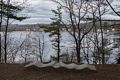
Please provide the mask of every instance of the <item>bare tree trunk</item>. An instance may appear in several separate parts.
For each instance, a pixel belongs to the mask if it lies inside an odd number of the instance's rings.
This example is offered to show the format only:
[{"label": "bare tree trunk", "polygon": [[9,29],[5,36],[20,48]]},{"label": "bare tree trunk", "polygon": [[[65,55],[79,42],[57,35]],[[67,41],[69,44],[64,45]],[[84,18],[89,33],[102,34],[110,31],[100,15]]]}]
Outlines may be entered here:
[{"label": "bare tree trunk", "polygon": [[57,56],[58,56],[57,60],[59,63],[60,59],[60,26],[59,24],[58,33],[58,49]]},{"label": "bare tree trunk", "polygon": [[101,36],[101,46],[102,50],[99,51],[102,53],[102,64],[105,64],[105,58],[104,47],[104,43],[103,39],[104,41],[103,34],[103,29],[101,17],[102,16],[101,13],[101,8],[100,10],[101,6],[101,0],[98,5],[99,17],[100,24]]},{"label": "bare tree trunk", "polygon": [[[2,9],[3,5],[3,0],[1,0],[0,4],[1,10],[0,23],[0,33],[1,31],[2,23],[2,15],[3,17],[2,13],[3,7]],[[1,46],[1,33],[0,34],[0,62],[1,64],[2,52],[1,49],[2,51]]]},{"label": "bare tree trunk", "polygon": [[[5,33],[4,38],[5,36],[4,47],[5,53],[4,58],[6,64],[7,61],[7,36],[9,23],[9,13],[10,9],[11,8],[7,7],[7,20],[6,24]],[[7,3],[8,7],[10,4],[10,0],[8,0]]]},{"label": "bare tree trunk", "polygon": [[76,49],[77,53],[77,62],[80,63],[81,62],[80,57],[80,48],[78,44],[77,45]]},{"label": "bare tree trunk", "polygon": [[[98,36],[98,32],[97,29],[98,31],[97,27],[95,23],[96,23],[95,15],[93,13],[93,23],[95,35],[95,51],[99,52],[99,45]],[[94,64],[97,64],[98,59],[100,61],[98,57],[99,57],[98,54],[99,53],[94,53]]]},{"label": "bare tree trunk", "polygon": [[38,57],[40,57],[40,61],[43,62],[42,57],[43,53],[42,55],[41,48],[41,42],[39,37],[39,52],[40,56]]}]

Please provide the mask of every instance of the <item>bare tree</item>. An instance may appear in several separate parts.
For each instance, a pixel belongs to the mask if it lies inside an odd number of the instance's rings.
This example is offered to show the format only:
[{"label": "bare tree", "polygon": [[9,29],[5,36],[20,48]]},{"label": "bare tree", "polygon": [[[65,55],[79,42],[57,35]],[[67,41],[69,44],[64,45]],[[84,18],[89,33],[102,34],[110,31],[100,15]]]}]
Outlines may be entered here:
[{"label": "bare tree", "polygon": [[[46,52],[45,53],[46,44],[45,37],[45,33],[43,32],[36,32],[34,37],[33,35],[33,39],[32,37],[33,41],[33,42],[35,49],[35,53],[38,58],[39,56],[40,61],[43,62],[43,57]],[[38,34],[37,35],[37,33],[38,33]]]},{"label": "bare tree", "polygon": [[[18,39],[17,41],[15,38],[8,35],[7,45],[8,47],[7,51],[8,55],[8,62],[11,63],[15,63],[17,61],[15,61],[18,56],[18,52],[19,54],[24,43],[24,40]],[[21,36],[20,37],[21,39]]]},{"label": "bare tree", "polygon": [[[2,51],[1,46],[1,33],[2,21],[3,16],[1,12],[0,15],[0,63],[1,61],[2,53],[1,49]],[[0,12],[4,11],[3,10],[3,0],[1,0],[0,3]]]},{"label": "bare tree", "polygon": [[[67,30],[71,35],[74,39],[76,47],[77,58],[77,62],[80,63],[81,61],[82,60],[80,54],[81,56],[81,43],[85,36],[86,35],[92,30],[92,27],[89,26],[88,28],[87,21],[83,21],[87,24],[82,25],[84,24],[81,24],[81,23],[86,15],[88,10],[89,10],[87,3],[85,0],[51,0],[59,4],[65,12],[67,16],[67,18],[70,20],[64,21],[66,20],[62,21],[62,22],[66,28]],[[71,28],[71,32],[70,30]]]},{"label": "bare tree", "polygon": [[30,59],[32,59],[32,56],[34,56],[34,51],[33,53],[34,50],[32,42],[32,39],[31,34],[32,36],[31,32],[28,32],[26,35],[26,36],[22,43],[20,50],[20,54],[19,55],[22,59],[22,61],[23,59],[25,64],[29,62],[30,61],[34,61]]},{"label": "bare tree", "polygon": [[92,20],[93,25],[94,27],[93,32],[95,32],[94,38],[94,42],[91,38],[92,43],[93,41],[94,47],[94,51],[96,52],[93,52],[93,63],[95,64],[100,63],[101,64],[105,64],[106,63],[106,59],[107,53],[105,49],[106,43],[105,45],[104,32],[104,27],[106,27],[106,25],[104,25],[104,23],[102,19],[102,17],[106,12],[110,11],[106,8],[108,8],[108,6],[105,1],[106,0],[100,0],[95,2],[97,3],[95,4],[90,4],[90,6],[92,10],[93,11],[88,13],[92,14],[92,17],[87,19]]}]

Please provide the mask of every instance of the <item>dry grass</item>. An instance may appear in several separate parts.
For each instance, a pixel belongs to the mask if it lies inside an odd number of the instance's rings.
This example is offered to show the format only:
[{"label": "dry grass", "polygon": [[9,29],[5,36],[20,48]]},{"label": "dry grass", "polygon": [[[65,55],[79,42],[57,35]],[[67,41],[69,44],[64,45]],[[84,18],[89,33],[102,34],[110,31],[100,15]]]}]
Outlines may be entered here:
[{"label": "dry grass", "polygon": [[62,68],[58,69],[48,68],[40,69],[33,66],[28,68],[24,68],[24,65],[16,64],[0,64],[0,80],[120,80],[120,65],[95,65],[97,69],[97,71],[96,72],[87,70],[79,71],[73,70],[69,70]]}]

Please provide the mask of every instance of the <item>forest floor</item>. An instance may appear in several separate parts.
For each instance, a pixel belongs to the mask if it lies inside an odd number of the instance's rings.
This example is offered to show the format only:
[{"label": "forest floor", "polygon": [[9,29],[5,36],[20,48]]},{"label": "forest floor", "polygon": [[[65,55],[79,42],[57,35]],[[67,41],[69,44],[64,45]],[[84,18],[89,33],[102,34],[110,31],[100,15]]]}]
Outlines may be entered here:
[{"label": "forest floor", "polygon": [[120,80],[120,65],[115,64],[109,65],[111,64],[107,65],[95,65],[97,69],[97,71],[83,70],[84,71],[70,70],[62,68],[58,69],[54,69],[49,67],[50,68],[42,68],[40,69],[33,66],[28,68],[25,68],[24,65],[18,64],[0,64],[0,80]]}]

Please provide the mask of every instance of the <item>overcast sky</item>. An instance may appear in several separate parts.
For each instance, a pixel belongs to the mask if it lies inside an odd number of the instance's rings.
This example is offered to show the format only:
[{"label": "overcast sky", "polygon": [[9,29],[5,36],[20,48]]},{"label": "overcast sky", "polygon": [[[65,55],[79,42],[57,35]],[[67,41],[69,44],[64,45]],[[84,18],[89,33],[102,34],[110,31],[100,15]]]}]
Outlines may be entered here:
[{"label": "overcast sky", "polygon": [[[14,24],[30,24],[45,23],[49,23],[52,21],[49,19],[53,17],[53,12],[52,14],[51,10],[56,8],[58,6],[56,4],[49,0],[28,0],[27,4],[30,5],[24,10],[23,10],[21,14],[26,16],[31,17],[21,22],[15,21],[14,20]],[[102,17],[108,19],[110,18],[113,19],[111,18],[116,19],[120,19],[120,17],[114,15],[108,14]],[[120,0],[116,0],[111,4],[114,6],[120,6]]]},{"label": "overcast sky", "polygon": [[30,24],[45,23],[50,23],[51,20],[49,19],[53,17],[53,12],[52,14],[51,10],[56,8],[57,5],[51,1],[47,0],[28,0],[27,2],[29,3],[27,3],[29,6],[28,5],[26,9],[22,11],[23,12],[19,14],[21,14],[29,17],[31,17],[21,22],[17,21],[14,21],[15,24]]}]

